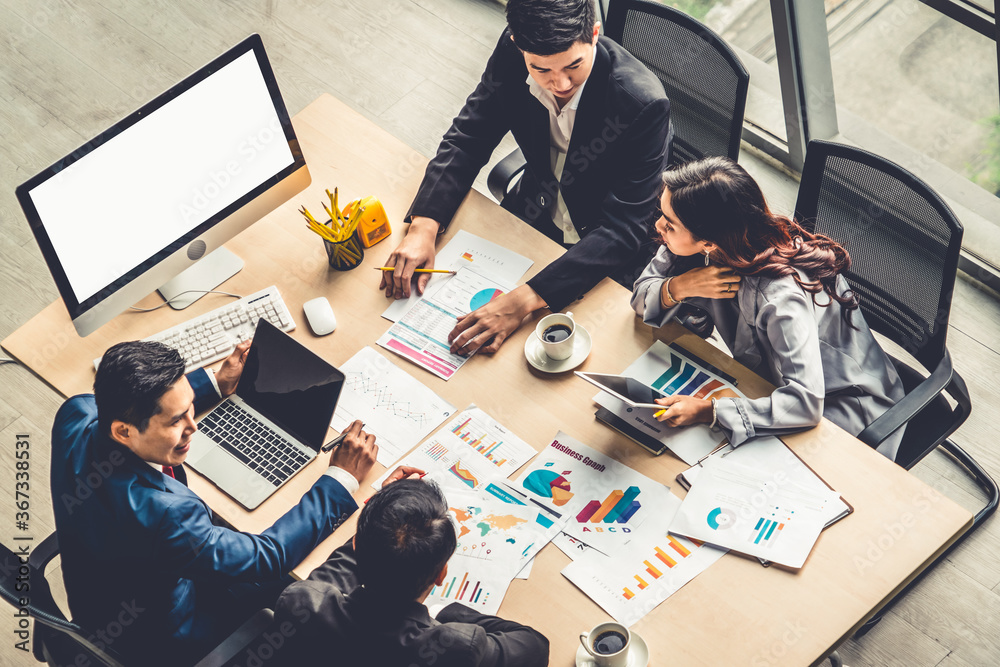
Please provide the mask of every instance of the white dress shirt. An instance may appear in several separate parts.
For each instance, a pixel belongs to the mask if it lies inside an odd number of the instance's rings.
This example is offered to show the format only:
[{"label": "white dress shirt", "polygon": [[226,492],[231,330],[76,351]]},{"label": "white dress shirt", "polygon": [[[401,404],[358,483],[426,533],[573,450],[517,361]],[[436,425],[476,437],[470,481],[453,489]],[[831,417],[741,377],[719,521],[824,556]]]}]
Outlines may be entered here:
[{"label": "white dress shirt", "polygon": [[[574,125],[577,110],[586,82],[582,83],[572,98],[560,109],[554,94],[539,85],[529,74],[526,81],[530,91],[549,112],[550,143],[550,167],[557,180],[561,180]],[[575,244],[581,239],[571,219],[560,189],[557,193],[556,203],[551,216],[554,223],[563,233],[563,242],[567,244]],[[593,51],[596,58],[596,45]]]}]

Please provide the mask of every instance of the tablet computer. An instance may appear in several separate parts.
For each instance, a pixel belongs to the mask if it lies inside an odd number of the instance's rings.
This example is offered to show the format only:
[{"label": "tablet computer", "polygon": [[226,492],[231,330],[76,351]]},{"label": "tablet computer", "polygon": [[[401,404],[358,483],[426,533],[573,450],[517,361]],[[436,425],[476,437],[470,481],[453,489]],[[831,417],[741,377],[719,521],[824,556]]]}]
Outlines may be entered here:
[{"label": "tablet computer", "polygon": [[634,408],[646,408],[658,410],[664,407],[655,403],[655,399],[667,397],[665,395],[633,378],[619,375],[593,373],[576,371],[575,374]]}]

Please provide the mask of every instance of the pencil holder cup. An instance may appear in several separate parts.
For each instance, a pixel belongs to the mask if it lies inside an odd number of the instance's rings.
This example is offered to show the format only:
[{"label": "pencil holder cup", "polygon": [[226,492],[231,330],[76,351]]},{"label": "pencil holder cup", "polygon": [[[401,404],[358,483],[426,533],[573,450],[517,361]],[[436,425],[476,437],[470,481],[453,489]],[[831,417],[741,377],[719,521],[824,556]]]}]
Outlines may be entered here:
[{"label": "pencil holder cup", "polygon": [[326,240],[324,242],[329,260],[329,265],[334,269],[341,271],[346,271],[355,268],[362,263],[364,256],[364,249],[362,244],[356,234],[351,234],[345,241],[333,242]]}]

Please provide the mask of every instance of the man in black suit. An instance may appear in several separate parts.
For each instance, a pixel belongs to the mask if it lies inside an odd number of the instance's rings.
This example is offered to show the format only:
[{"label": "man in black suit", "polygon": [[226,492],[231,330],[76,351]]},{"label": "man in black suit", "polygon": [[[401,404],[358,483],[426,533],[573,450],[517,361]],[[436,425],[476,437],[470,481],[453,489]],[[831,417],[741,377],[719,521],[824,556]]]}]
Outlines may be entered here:
[{"label": "man in black suit", "polygon": [[[281,633],[281,647],[276,656],[280,664],[295,665],[316,664],[320,657],[328,655],[332,665],[434,665],[438,667],[539,667],[548,664],[548,640],[540,633],[515,622],[480,614],[456,602],[442,609],[434,620],[422,602],[434,586],[443,584],[447,575],[447,564],[457,545],[457,536],[444,497],[435,485],[416,479],[403,479],[386,484],[362,509],[355,538],[337,550],[304,581],[291,584],[277,601],[274,625]],[[407,476],[414,470],[402,467],[389,478]]]},{"label": "man in black suit", "polygon": [[[480,82],[449,129],[427,171],[406,219],[411,223],[407,235],[385,262],[397,270],[383,273],[381,288],[396,298],[408,298],[415,268],[433,268],[436,239],[446,228],[477,175],[508,130],[512,132],[528,163],[518,186],[504,199],[503,206],[568,249],[565,253],[521,286],[460,319],[449,337],[452,353],[495,352],[526,316],[541,309],[562,310],[605,277],[625,273],[638,258],[641,243],[648,240],[661,186],[660,175],[668,162],[671,137],[668,101],[659,80],[623,48],[600,35],[592,0],[508,0],[507,8],[508,28],[500,38]],[[415,288],[421,294],[430,275],[420,273]]]}]

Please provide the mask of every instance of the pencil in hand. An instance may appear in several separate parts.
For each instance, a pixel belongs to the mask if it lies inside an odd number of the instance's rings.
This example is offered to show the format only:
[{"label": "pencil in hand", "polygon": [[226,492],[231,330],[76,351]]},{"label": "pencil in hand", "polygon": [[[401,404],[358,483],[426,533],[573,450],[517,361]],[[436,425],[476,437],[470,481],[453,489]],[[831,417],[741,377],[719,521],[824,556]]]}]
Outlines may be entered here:
[{"label": "pencil in hand", "polygon": [[[415,273],[431,273],[448,274],[455,275],[457,272],[453,270],[433,269],[425,269],[419,268],[414,270]],[[377,270],[391,272],[395,271],[395,267],[373,267]]]}]

